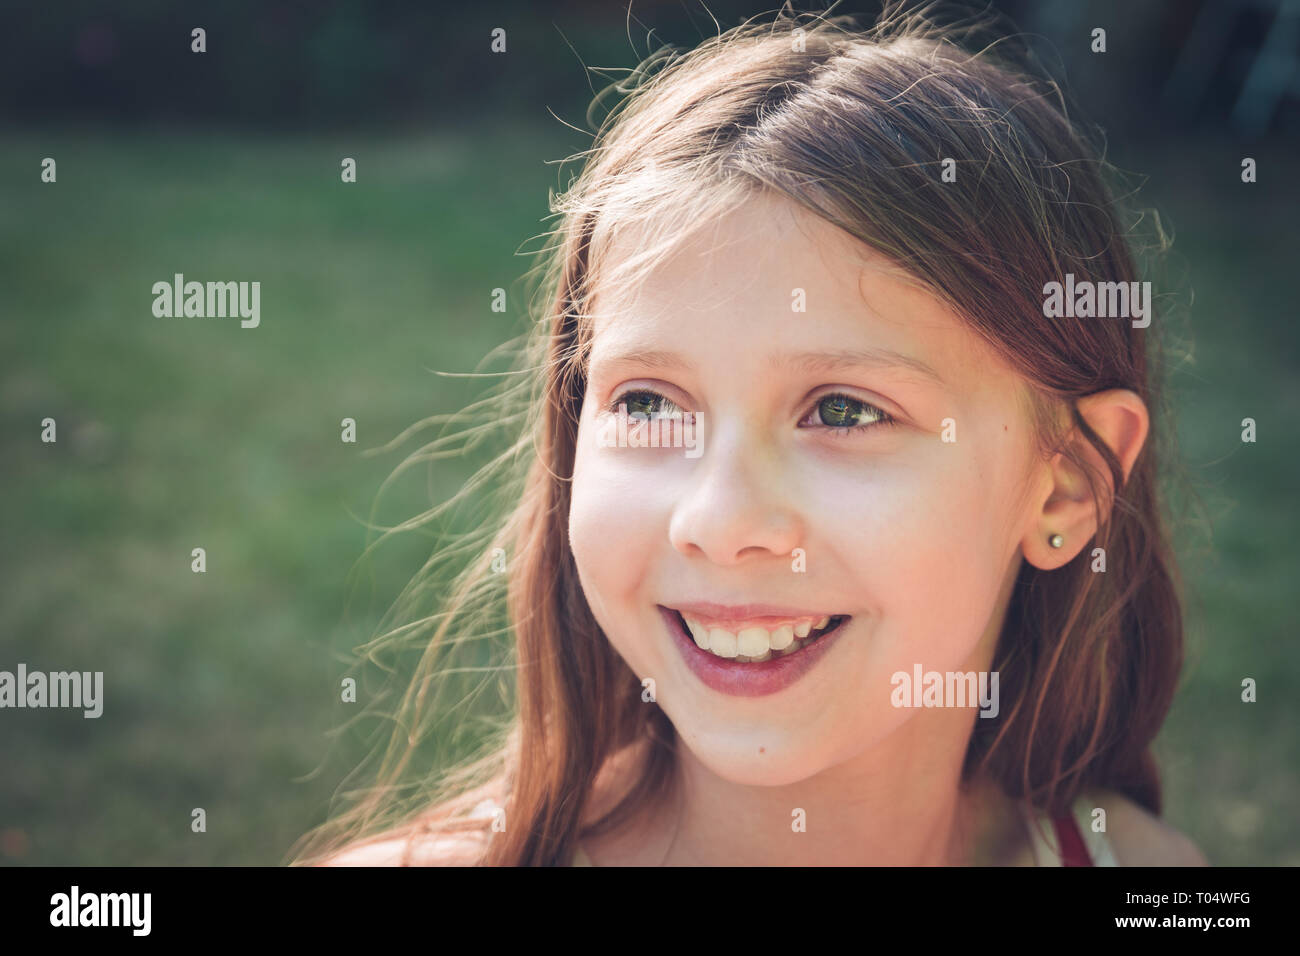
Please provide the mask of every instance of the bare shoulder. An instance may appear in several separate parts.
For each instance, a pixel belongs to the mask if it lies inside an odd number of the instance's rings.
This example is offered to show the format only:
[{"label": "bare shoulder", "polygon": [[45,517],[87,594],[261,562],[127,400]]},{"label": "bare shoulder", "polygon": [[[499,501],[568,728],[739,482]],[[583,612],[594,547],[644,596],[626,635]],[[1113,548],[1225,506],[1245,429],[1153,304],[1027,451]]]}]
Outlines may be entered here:
[{"label": "bare shoulder", "polygon": [[349,845],[316,865],[338,867],[354,866],[371,867],[402,866],[473,866],[478,863],[487,847],[487,834],[472,831],[441,834],[401,831],[382,835]]},{"label": "bare shoulder", "polygon": [[1173,867],[1210,866],[1208,860],[1191,839],[1127,797],[1110,790],[1098,790],[1094,795],[1106,812],[1107,835],[1117,863],[1122,866],[1148,866]]}]

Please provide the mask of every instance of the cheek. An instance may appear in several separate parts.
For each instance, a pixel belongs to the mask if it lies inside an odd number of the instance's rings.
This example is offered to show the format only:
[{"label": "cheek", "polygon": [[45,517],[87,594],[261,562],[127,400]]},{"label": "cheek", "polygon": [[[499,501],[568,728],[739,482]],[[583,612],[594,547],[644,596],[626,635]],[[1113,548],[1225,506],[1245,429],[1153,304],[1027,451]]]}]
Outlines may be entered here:
[{"label": "cheek", "polygon": [[570,545],[587,600],[603,629],[611,635],[625,629],[616,626],[621,616],[629,612],[655,556],[659,540],[666,536],[664,520],[643,476],[639,476],[632,462],[622,460],[630,450],[590,447],[595,441],[585,422],[580,429],[571,492],[568,529]]},{"label": "cheek", "polygon": [[1000,453],[1002,443],[987,445],[985,436],[970,435],[963,443],[930,443],[863,467],[830,470],[819,481],[817,526],[833,552],[826,558],[848,569],[853,590],[863,596],[863,612],[876,619],[878,629],[872,652],[882,654],[872,672],[909,669],[915,662],[956,665],[968,655],[983,634],[995,610],[1013,541],[1011,516],[1012,458]]}]

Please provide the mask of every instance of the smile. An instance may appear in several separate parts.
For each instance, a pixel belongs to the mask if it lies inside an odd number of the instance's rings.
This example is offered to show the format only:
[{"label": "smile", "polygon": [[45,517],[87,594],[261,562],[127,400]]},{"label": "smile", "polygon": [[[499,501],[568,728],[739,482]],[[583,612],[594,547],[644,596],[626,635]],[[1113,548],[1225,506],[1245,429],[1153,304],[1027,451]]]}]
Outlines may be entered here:
[{"label": "smile", "polygon": [[737,608],[703,604],[675,608],[656,606],[672,638],[692,672],[709,688],[734,696],[761,696],[781,691],[810,671],[835,643],[852,617],[844,614],[795,612],[753,605]]},{"label": "smile", "polygon": [[816,619],[807,618],[772,628],[753,623],[745,626],[722,627],[677,611],[682,623],[698,647],[718,657],[744,663],[760,663],[775,657],[783,657],[794,653],[832,631],[848,619],[845,615],[823,615]]}]

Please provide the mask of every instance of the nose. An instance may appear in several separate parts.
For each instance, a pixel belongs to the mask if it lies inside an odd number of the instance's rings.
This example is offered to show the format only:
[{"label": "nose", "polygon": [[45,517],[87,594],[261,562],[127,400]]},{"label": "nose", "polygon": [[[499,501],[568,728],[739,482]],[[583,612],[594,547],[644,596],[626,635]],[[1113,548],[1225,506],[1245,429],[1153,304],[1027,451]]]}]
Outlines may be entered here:
[{"label": "nose", "polygon": [[782,471],[779,450],[738,428],[728,432],[718,427],[692,468],[670,517],[669,538],[675,549],[689,557],[703,556],[717,565],[730,566],[758,556],[789,556],[803,539],[803,522]]}]

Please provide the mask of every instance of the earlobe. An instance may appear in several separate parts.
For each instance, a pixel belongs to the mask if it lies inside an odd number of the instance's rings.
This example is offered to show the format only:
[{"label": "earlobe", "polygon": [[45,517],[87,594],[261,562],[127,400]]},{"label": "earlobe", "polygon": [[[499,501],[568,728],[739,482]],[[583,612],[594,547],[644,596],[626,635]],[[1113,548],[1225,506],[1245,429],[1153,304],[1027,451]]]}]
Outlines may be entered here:
[{"label": "earlobe", "polygon": [[[1037,568],[1051,570],[1069,563],[1084,547],[1108,515],[1115,490],[1106,460],[1080,429],[1074,428],[1067,440],[1076,455],[1086,461],[1103,484],[1097,489],[1101,504],[1094,500],[1087,477],[1076,463],[1062,452],[1051,459],[1045,495],[1022,544],[1024,558]],[[1075,402],[1079,415],[1114,455],[1126,483],[1149,433],[1149,415],[1143,400],[1131,390],[1113,389],[1083,397]]]}]

